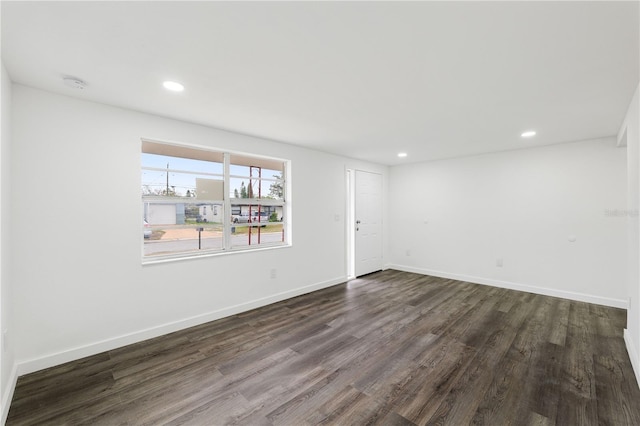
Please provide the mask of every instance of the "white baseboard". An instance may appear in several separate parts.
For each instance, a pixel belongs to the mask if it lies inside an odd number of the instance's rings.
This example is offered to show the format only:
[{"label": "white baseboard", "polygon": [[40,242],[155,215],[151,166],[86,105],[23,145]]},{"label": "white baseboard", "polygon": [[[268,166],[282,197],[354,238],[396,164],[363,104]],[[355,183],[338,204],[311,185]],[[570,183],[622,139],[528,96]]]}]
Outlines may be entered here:
[{"label": "white baseboard", "polygon": [[640,387],[640,359],[637,351],[628,329],[624,329],[624,339],[627,350],[635,375],[638,384]]},{"label": "white baseboard", "polygon": [[6,386],[2,393],[3,397],[1,402],[0,423],[3,426],[6,422],[7,418],[17,382],[18,376],[18,371],[17,364],[14,363],[11,373]]},{"label": "white baseboard", "polygon": [[110,350],[149,339],[236,314],[308,293],[342,283],[347,280],[346,276],[322,282],[275,294],[270,296],[184,319],[100,341],[86,345],[32,359],[17,362],[17,375],[23,375]]},{"label": "white baseboard", "polygon": [[628,301],[580,293],[566,291],[503,281],[446,272],[401,265],[393,264],[388,266],[393,269],[427,275],[486,285],[502,288],[528,292],[543,295],[602,305],[624,309],[628,309]]}]

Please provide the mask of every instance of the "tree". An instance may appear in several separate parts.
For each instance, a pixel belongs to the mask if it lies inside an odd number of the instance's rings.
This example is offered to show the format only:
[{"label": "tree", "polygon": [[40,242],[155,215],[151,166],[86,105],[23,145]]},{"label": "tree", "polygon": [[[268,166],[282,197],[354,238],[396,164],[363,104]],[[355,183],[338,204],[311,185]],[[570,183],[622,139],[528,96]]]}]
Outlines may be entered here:
[{"label": "tree", "polygon": [[[269,191],[269,197],[278,199],[282,199],[284,194],[282,181],[277,181],[279,182],[275,182],[271,183]],[[282,174],[278,174],[273,176],[278,179],[282,179]]]},{"label": "tree", "polygon": [[149,185],[143,185],[142,188],[142,195],[150,196],[176,196],[176,194],[175,189],[169,189],[169,193],[164,187],[162,188],[154,188]]},{"label": "tree", "polygon": [[248,198],[247,190],[245,184],[243,180],[241,183],[241,187],[240,192],[241,198]]},{"label": "tree", "polygon": [[234,197],[236,198],[240,198],[239,192],[237,188],[235,189],[234,190]]}]

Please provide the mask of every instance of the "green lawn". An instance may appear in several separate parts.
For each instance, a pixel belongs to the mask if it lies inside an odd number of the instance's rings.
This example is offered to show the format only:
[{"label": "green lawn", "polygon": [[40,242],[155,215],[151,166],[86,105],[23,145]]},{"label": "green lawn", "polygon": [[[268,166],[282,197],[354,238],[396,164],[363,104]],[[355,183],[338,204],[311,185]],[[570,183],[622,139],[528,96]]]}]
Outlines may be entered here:
[{"label": "green lawn", "polygon": [[[275,224],[260,225],[260,233],[271,232],[281,232],[283,228],[282,222]],[[232,234],[248,234],[249,230],[248,226],[241,227],[237,225],[232,225],[232,231],[235,226],[235,232]],[[252,234],[257,234],[258,230],[258,225],[253,225],[251,231]]]}]

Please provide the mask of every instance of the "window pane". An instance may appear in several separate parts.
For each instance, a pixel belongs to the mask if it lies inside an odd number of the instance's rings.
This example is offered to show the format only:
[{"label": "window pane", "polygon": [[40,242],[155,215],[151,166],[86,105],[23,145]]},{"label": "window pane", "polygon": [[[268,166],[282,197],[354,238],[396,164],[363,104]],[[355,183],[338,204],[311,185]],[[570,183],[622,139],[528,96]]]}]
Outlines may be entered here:
[{"label": "window pane", "polygon": [[268,189],[265,195],[263,192],[263,198],[269,198],[279,200],[284,200],[284,180],[279,180],[275,181],[262,181],[263,188],[267,187]]},{"label": "window pane", "polygon": [[[165,156],[153,154],[142,153],[141,187],[142,195],[147,196],[192,197],[208,200],[224,200],[223,188],[222,163]],[[211,176],[211,174],[220,173],[220,176]]]},{"label": "window pane", "polygon": [[262,198],[282,200],[284,199],[284,182],[281,180],[264,180],[232,177],[230,180],[230,192],[229,197],[238,199],[249,198]]},{"label": "window pane", "polygon": [[231,205],[231,217],[232,223],[237,224],[250,223],[281,222],[283,218],[283,206],[259,205]]},{"label": "window pane", "polygon": [[250,176],[252,171],[254,176],[258,176],[258,173],[262,171],[263,177],[268,177],[274,173],[282,173],[284,170],[284,162],[277,160],[267,159],[258,157],[254,157],[235,154],[232,154],[230,160],[230,170],[232,175],[246,176]]},{"label": "window pane", "polygon": [[221,162],[206,161],[202,160],[185,158],[174,157],[163,155],[152,154],[146,153],[142,153],[142,168],[146,167],[166,169],[168,167],[173,170],[178,170],[205,173],[218,174],[223,175],[223,163]]},{"label": "window pane", "polygon": [[224,200],[223,182],[223,178],[214,176],[175,172],[170,170],[168,172],[169,176],[167,181],[167,171],[145,170],[143,168],[141,177],[142,181],[142,196],[162,196],[177,197],[196,198],[204,200]]},{"label": "window pane", "polygon": [[283,222],[263,222],[261,223],[233,223],[231,229],[231,246],[235,248],[242,247],[268,245],[278,244],[284,242]]},{"label": "window pane", "polygon": [[[252,171],[250,167],[246,166],[235,165],[231,164],[230,167],[230,175],[234,176],[238,176],[245,177],[248,179],[251,175]],[[259,175],[258,171],[255,171],[253,175],[257,178]]]},{"label": "window pane", "polygon": [[223,222],[225,217],[222,203],[166,203],[148,201],[144,203],[144,218],[143,224],[144,256],[155,256],[193,252],[204,250],[223,250]]},{"label": "window pane", "polygon": [[280,243],[284,242],[283,223],[283,206],[247,205],[232,205],[231,246],[238,247]]},{"label": "window pane", "polygon": [[269,193],[269,182],[263,181],[258,179],[240,178],[232,178],[230,180],[230,191],[229,198],[265,198]]}]

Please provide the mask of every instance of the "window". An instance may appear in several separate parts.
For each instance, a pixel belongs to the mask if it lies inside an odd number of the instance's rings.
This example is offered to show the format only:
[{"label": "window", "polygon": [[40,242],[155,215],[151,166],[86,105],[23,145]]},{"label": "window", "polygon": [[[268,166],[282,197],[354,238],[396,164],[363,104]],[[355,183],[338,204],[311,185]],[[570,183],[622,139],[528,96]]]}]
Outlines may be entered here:
[{"label": "window", "polygon": [[187,257],[218,252],[284,245],[287,240],[286,230],[287,208],[285,193],[286,161],[282,160],[147,141],[142,141],[141,186],[143,210],[143,260],[156,260],[168,258]]}]

